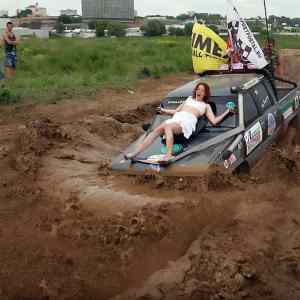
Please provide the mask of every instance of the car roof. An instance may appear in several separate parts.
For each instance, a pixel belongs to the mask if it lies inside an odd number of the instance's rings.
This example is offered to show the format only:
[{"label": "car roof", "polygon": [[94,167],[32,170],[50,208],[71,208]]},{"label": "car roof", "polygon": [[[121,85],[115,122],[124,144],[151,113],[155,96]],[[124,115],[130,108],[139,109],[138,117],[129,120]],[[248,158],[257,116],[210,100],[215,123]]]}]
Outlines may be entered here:
[{"label": "car roof", "polygon": [[240,87],[248,82],[261,77],[262,76],[255,73],[249,73],[247,74],[229,74],[207,75],[203,76],[198,79],[188,83],[170,92],[167,96],[168,98],[177,97],[188,97],[192,95],[192,92],[197,83],[203,82],[208,84],[211,90],[211,96],[227,96],[232,95],[231,91],[231,87],[235,86],[236,87]]}]

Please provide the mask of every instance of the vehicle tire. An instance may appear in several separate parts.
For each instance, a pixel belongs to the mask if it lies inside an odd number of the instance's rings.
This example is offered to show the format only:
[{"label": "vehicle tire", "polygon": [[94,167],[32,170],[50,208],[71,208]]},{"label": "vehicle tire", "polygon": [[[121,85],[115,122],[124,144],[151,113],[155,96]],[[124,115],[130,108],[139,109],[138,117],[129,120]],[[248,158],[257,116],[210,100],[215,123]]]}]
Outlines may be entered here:
[{"label": "vehicle tire", "polygon": [[295,141],[296,144],[299,145],[300,145],[300,113],[299,111],[293,120],[291,124],[296,130]]},{"label": "vehicle tire", "polygon": [[234,174],[239,176],[240,175],[249,175],[250,171],[250,167],[248,163],[249,162],[244,162],[236,168],[234,172]]}]

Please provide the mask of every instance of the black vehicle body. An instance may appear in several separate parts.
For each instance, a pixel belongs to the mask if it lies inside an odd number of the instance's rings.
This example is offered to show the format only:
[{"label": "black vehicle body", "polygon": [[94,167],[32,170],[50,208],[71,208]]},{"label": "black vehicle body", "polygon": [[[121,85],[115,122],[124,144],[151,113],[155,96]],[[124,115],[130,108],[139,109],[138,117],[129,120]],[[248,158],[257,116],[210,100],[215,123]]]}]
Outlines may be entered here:
[{"label": "black vehicle body", "polygon": [[[238,168],[253,166],[263,155],[266,148],[278,135],[281,129],[287,127],[291,120],[297,116],[299,111],[299,97],[296,84],[289,81],[271,76],[267,71],[263,70],[259,72],[235,74],[231,73],[223,74],[207,74],[169,93],[162,103],[163,107],[174,109],[192,94],[193,89],[198,82],[206,82],[211,88],[212,107],[217,116],[226,110],[226,102],[235,102],[237,112],[227,117],[218,126],[213,126],[202,120],[201,130],[198,130],[188,141],[180,137],[175,137],[175,143],[183,144],[183,151],[175,156],[168,165],[161,165],[148,160],[149,155],[159,154],[165,142],[163,138],[159,138],[133,161],[124,160],[122,154],[115,158],[112,164],[113,170],[137,173],[150,171],[157,172],[167,175],[194,175],[212,165],[218,165],[227,170],[232,171]],[[124,152],[131,151],[139,143],[155,128],[171,116],[156,115],[144,135],[128,147]]]}]

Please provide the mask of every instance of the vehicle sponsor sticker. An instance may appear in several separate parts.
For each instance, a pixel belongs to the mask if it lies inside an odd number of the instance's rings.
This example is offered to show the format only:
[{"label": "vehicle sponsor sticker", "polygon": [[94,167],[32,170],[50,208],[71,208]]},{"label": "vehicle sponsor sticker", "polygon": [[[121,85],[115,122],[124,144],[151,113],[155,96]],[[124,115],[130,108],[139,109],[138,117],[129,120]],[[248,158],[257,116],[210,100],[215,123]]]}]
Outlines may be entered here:
[{"label": "vehicle sponsor sticker", "polygon": [[227,169],[233,164],[237,161],[237,158],[233,152],[228,159],[224,161],[224,167]]},{"label": "vehicle sponsor sticker", "polygon": [[151,164],[150,167],[150,169],[154,171],[159,173],[161,169],[160,170],[160,165],[155,164]]},{"label": "vehicle sponsor sticker", "polygon": [[156,163],[163,159],[165,155],[166,154],[159,154],[155,155],[152,155],[148,157],[147,156],[147,161],[152,163]]},{"label": "vehicle sponsor sticker", "polygon": [[167,101],[167,105],[173,105],[176,104],[174,105],[181,104],[186,100],[183,98],[181,99],[171,99]]},{"label": "vehicle sponsor sticker", "polygon": [[274,135],[273,134],[275,131],[277,126],[276,124],[276,120],[274,114],[270,113],[269,113],[267,117],[268,121],[268,136]]},{"label": "vehicle sponsor sticker", "polygon": [[260,122],[257,122],[256,124],[252,126],[249,130],[247,130],[244,136],[246,144],[246,151],[247,155],[250,153],[262,142],[263,138],[263,133],[262,128]]},{"label": "vehicle sponsor sticker", "polygon": [[292,115],[294,111],[292,106],[290,107],[286,110],[283,112],[283,118],[286,119],[291,115]]},{"label": "vehicle sponsor sticker", "polygon": [[264,110],[266,106],[266,104],[267,106],[269,102],[270,104],[270,101],[269,96],[267,96],[262,100],[261,105],[262,110]]}]

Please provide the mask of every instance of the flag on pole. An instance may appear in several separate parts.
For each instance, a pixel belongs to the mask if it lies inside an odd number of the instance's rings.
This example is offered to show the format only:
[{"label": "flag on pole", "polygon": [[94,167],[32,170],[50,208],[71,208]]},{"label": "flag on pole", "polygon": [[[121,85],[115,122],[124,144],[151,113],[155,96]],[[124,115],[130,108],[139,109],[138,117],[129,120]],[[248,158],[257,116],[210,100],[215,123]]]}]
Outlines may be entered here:
[{"label": "flag on pole", "polygon": [[195,73],[201,74],[202,73],[209,70],[220,70],[221,66],[228,63],[227,46],[225,41],[212,30],[204,25],[196,23],[194,23],[192,34],[192,54],[193,66]]},{"label": "flag on pole", "polygon": [[233,48],[239,52],[240,56],[241,63],[245,65],[251,65],[258,69],[262,69],[268,64],[265,58],[264,54],[262,50],[250,29],[244,19],[240,17],[237,10],[230,1],[228,1],[231,7],[230,13],[227,18],[227,21],[229,34]]}]

